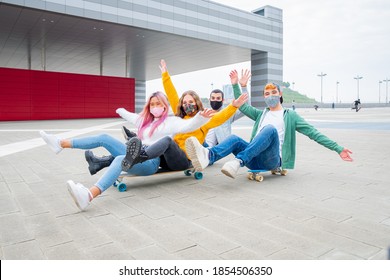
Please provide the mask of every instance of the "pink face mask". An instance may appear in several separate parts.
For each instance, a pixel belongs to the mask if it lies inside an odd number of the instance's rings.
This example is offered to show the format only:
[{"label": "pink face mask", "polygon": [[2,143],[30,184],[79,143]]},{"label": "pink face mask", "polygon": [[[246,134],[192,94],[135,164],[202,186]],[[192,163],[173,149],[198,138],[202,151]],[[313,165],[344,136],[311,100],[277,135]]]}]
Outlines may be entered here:
[{"label": "pink face mask", "polygon": [[157,118],[161,117],[164,111],[164,107],[154,107],[150,109],[151,114],[156,118]]}]

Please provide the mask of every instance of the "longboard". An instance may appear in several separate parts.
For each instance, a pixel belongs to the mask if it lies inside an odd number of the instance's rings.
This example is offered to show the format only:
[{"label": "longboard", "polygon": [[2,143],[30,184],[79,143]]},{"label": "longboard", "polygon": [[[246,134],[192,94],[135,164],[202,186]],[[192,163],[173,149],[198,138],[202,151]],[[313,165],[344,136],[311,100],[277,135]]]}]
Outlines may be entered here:
[{"label": "longboard", "polygon": [[248,175],[247,176],[249,180],[254,180],[260,182],[261,182],[264,180],[264,176],[260,173],[270,172],[269,171],[274,175],[279,174],[282,176],[286,176],[287,175],[287,171],[286,169],[282,169],[278,168],[280,169],[270,170],[253,170],[249,169],[248,171]]},{"label": "longboard", "polygon": [[[201,180],[203,177],[203,173],[199,171],[194,171],[196,170],[192,168],[190,169],[182,170],[178,171],[162,170],[157,171],[155,174],[148,176],[158,176],[164,174],[168,174],[182,172],[187,176],[189,176],[193,175],[196,180]],[[125,172],[122,172],[112,186],[117,187],[117,188],[119,192],[123,192],[127,190],[127,185],[123,181],[124,178],[131,177],[140,177],[138,176],[129,174]]]}]

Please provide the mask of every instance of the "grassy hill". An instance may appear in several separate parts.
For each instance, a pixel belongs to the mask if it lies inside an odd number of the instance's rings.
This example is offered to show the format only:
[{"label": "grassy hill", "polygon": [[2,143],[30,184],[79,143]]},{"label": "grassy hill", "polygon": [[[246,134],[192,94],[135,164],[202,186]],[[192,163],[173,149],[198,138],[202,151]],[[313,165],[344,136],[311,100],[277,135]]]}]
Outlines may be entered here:
[{"label": "grassy hill", "polygon": [[282,89],[283,95],[283,102],[286,103],[291,103],[294,99],[295,103],[318,103],[315,99],[307,97],[307,96],[302,94],[287,87],[283,87]]}]

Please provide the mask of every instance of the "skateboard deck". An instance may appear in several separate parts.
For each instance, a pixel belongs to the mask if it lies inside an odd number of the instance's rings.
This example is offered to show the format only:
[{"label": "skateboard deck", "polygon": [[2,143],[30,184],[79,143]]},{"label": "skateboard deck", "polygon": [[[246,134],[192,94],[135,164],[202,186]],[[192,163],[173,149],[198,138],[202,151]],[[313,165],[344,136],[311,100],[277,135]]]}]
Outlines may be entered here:
[{"label": "skateboard deck", "polygon": [[260,182],[261,182],[264,180],[264,176],[261,174],[267,172],[271,172],[272,175],[274,175],[278,174],[282,176],[286,176],[287,175],[287,171],[286,169],[282,169],[278,168],[280,169],[270,170],[253,170],[249,169],[248,172],[248,176],[247,176],[249,180],[254,180]]},{"label": "skateboard deck", "polygon": [[[203,177],[203,173],[192,168],[192,169],[181,170],[177,171],[167,170],[160,170],[153,174],[148,176],[158,176],[164,174],[169,174],[174,173],[183,172],[185,176],[189,176],[193,175],[196,180],[201,180]],[[148,177],[146,176],[142,176],[132,175],[125,172],[122,172],[112,186],[117,187],[117,188],[119,192],[123,192],[127,190],[127,185],[123,181],[124,178],[133,177]]]}]

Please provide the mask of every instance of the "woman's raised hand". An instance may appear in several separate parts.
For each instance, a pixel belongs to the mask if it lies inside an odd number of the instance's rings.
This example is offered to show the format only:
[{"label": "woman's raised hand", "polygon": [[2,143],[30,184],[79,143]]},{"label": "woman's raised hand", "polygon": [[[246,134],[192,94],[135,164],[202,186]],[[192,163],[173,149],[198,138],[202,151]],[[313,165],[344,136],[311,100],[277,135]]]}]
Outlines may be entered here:
[{"label": "woman's raised hand", "polygon": [[232,101],[232,105],[237,108],[241,107],[243,104],[247,102],[249,97],[248,98],[248,93],[244,93],[242,94],[236,99]]},{"label": "woman's raised hand", "polygon": [[167,72],[167,68],[166,63],[164,59],[161,59],[159,67],[161,71],[161,73],[163,73]]},{"label": "woman's raised hand", "polygon": [[207,108],[203,109],[205,110],[199,112],[200,115],[206,118],[211,118],[216,112],[214,110]]}]

